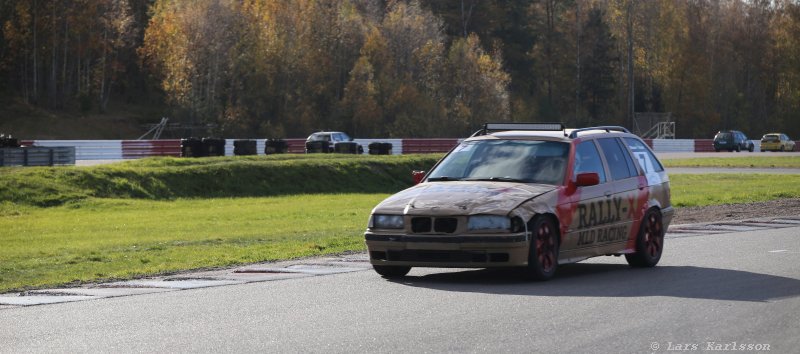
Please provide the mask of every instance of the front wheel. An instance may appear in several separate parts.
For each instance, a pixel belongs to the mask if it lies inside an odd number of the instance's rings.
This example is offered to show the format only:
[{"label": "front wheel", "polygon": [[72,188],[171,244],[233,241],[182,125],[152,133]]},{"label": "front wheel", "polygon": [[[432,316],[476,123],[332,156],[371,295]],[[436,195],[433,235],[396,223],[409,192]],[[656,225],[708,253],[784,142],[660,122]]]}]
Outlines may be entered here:
[{"label": "front wheel", "polygon": [[373,265],[374,270],[383,277],[388,278],[397,278],[405,276],[412,268],[409,266],[395,266],[377,265]]},{"label": "front wheel", "polygon": [[653,267],[658,263],[662,255],[665,229],[663,229],[662,214],[656,209],[650,209],[646,213],[641,225],[637,238],[636,243],[635,253],[625,255],[628,264],[633,267]]},{"label": "front wheel", "polygon": [[544,216],[537,216],[531,224],[530,230],[532,234],[529,251],[528,265],[525,270],[525,276],[529,279],[541,281],[551,279],[554,275],[556,271],[558,263],[558,248],[559,244],[558,235],[558,231],[552,219]]}]

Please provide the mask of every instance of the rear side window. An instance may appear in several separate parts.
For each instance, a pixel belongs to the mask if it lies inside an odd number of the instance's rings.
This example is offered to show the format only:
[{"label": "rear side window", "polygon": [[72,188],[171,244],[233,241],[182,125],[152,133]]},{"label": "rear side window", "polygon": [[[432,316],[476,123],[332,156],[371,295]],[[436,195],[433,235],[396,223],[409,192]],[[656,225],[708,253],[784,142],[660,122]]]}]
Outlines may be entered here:
[{"label": "rear side window", "polygon": [[598,173],[600,183],[606,183],[606,178],[605,173],[599,153],[593,141],[590,140],[579,143],[576,148],[574,172],[573,179],[578,173],[590,172],[594,172]]},{"label": "rear side window", "polygon": [[624,138],[625,143],[629,147],[640,166],[645,173],[665,171],[663,167],[658,160],[644,143],[637,139],[633,138]]},{"label": "rear side window", "polygon": [[615,180],[619,180],[632,177],[638,175],[638,174],[628,153],[619,143],[617,138],[602,138],[598,140],[609,167],[612,179]]}]

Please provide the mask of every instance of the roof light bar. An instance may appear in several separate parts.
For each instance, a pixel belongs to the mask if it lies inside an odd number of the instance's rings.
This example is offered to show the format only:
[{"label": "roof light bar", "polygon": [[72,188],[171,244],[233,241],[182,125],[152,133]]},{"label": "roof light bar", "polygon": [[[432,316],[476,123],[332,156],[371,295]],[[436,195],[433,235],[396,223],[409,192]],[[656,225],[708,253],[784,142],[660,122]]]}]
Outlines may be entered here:
[{"label": "roof light bar", "polygon": [[517,130],[546,131],[561,131],[565,129],[562,123],[485,123],[484,130],[489,131]]}]

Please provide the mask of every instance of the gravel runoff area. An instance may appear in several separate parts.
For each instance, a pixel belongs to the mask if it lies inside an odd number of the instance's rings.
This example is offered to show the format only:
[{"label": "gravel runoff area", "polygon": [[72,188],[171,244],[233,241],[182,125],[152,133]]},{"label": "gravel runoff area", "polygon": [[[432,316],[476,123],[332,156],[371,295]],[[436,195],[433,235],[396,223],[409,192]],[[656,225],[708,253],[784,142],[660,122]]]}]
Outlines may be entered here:
[{"label": "gravel runoff area", "polygon": [[800,215],[800,198],[792,198],[790,199],[782,199],[765,202],[760,202],[737,204],[718,205],[699,207],[690,207],[676,208],[676,212],[671,224],[675,225],[736,220],[766,217],[795,216]]}]

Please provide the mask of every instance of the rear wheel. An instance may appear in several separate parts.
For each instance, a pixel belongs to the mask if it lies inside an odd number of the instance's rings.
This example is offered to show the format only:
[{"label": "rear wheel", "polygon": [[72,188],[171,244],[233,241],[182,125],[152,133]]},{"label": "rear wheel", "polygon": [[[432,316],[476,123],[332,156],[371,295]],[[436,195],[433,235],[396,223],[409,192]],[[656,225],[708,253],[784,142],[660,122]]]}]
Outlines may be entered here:
[{"label": "rear wheel", "polygon": [[558,235],[558,231],[553,221],[549,217],[541,216],[537,216],[531,224],[530,230],[532,234],[530,244],[528,263],[525,273],[526,278],[536,280],[547,280],[553,277],[556,271],[558,264],[558,248],[559,244]]},{"label": "rear wheel", "polygon": [[405,276],[412,268],[409,266],[395,266],[377,265],[373,265],[374,270],[383,277],[388,278],[397,278]]},{"label": "rear wheel", "polygon": [[641,225],[639,233],[637,237],[635,253],[625,255],[626,259],[630,266],[635,267],[653,267],[658,263],[661,257],[663,250],[664,232],[662,219],[662,215],[658,209],[650,209],[646,213]]},{"label": "rear wheel", "polygon": [[753,152],[754,150],[754,145],[750,144],[752,145],[749,145],[748,150],[749,152]]},{"label": "rear wheel", "polygon": [[736,145],[735,147],[735,151],[738,152],[742,151],[741,150],[741,149],[739,145]]},{"label": "rear wheel", "polygon": [[785,149],[783,145],[780,146],[780,151],[783,152],[785,151]]}]

